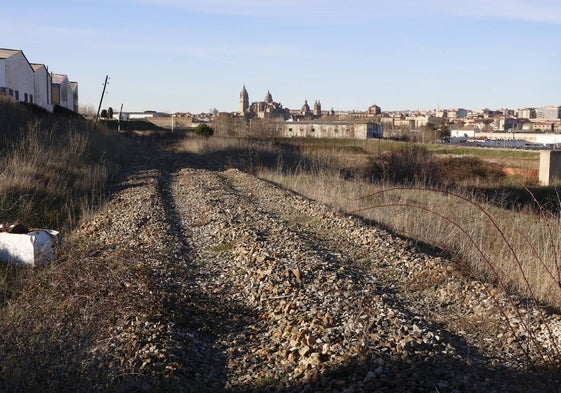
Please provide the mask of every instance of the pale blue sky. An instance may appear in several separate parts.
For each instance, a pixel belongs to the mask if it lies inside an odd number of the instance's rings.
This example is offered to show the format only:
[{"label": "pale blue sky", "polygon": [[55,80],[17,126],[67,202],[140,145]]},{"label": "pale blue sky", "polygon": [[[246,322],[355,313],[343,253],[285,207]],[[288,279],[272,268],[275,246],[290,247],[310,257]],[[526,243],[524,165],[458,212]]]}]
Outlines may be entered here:
[{"label": "pale blue sky", "polygon": [[68,74],[70,79],[79,82],[80,104],[97,107],[105,74],[111,77],[103,104],[118,109],[122,103],[127,111],[147,110],[205,112],[212,108],[230,112],[238,109],[239,93],[244,82],[252,101],[261,101],[269,89],[275,100],[290,108],[300,108],[304,101],[320,100],[324,109],[363,110],[375,103],[385,110],[463,107],[469,109],[538,106],[561,103],[561,0],[345,0],[283,0],[273,1],[241,0],[50,0],[25,0],[2,5],[1,47],[23,50],[30,61],[44,63],[54,72]]}]

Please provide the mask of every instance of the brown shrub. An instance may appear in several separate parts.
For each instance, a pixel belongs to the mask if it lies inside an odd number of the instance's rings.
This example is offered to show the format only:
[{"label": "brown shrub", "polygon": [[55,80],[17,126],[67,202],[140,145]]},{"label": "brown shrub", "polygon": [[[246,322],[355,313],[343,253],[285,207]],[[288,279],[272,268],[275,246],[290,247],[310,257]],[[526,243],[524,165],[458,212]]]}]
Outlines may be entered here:
[{"label": "brown shrub", "polygon": [[439,182],[436,176],[436,167],[432,153],[422,146],[412,144],[403,149],[386,151],[377,156],[372,158],[365,169],[365,177],[372,181],[377,180],[382,180],[397,183],[412,183],[416,182],[429,183]]},{"label": "brown shrub", "polygon": [[467,182],[474,183],[481,183],[496,184],[505,178],[505,173],[499,165],[485,161],[473,156],[452,156],[439,159],[436,162],[437,178],[444,184],[464,184]]},{"label": "brown shrub", "polygon": [[500,183],[506,176],[503,169],[499,165],[485,161],[473,156],[454,156],[438,158],[424,147],[419,145],[410,145],[403,149],[386,151],[371,159],[365,170],[365,177],[372,181],[377,180],[388,181],[395,184],[410,184],[415,183],[435,186],[440,185],[495,185]]}]

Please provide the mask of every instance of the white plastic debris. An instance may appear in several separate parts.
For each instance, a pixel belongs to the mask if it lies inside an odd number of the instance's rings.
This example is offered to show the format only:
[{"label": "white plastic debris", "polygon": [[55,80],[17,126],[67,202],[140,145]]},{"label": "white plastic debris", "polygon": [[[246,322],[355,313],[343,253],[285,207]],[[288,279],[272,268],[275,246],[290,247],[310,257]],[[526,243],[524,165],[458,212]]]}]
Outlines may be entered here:
[{"label": "white plastic debris", "polygon": [[34,266],[52,262],[56,255],[56,246],[60,243],[59,232],[54,230],[38,230],[23,234],[17,234],[5,232],[0,232],[0,261],[21,266]]}]

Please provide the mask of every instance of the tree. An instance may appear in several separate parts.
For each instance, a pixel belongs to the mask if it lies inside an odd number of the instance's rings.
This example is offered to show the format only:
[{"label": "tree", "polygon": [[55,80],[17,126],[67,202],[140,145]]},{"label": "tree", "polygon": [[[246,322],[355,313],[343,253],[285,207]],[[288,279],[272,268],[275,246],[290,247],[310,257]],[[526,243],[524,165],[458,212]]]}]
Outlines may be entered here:
[{"label": "tree", "polygon": [[246,134],[247,128],[247,123],[245,118],[241,117],[232,116],[231,114],[224,113],[220,113],[213,119],[212,123],[212,127],[214,130],[214,135],[225,136],[242,136]]},{"label": "tree", "polygon": [[436,117],[429,120],[425,126],[425,130],[428,132],[432,139],[436,141],[440,140],[441,141],[449,139],[450,135],[450,131],[447,120],[446,118],[436,118]]},{"label": "tree", "polygon": [[248,136],[256,138],[274,138],[278,136],[278,125],[281,120],[277,119],[266,119],[251,119],[249,125]]},{"label": "tree", "polygon": [[194,132],[198,135],[206,137],[209,137],[213,135],[214,131],[214,129],[207,124],[205,123],[199,123],[195,128]]},{"label": "tree", "polygon": [[449,142],[450,140],[451,132],[449,127],[448,124],[443,124],[441,128],[438,129],[438,136],[441,142]]}]

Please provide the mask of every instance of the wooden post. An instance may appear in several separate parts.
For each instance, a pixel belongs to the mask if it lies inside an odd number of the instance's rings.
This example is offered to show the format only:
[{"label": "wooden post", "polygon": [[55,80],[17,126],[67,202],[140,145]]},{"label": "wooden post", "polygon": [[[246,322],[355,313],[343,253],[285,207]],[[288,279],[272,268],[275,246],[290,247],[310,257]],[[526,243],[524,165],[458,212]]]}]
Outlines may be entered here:
[{"label": "wooden post", "polygon": [[108,81],[109,78],[107,74],[106,76],[102,93],[99,104],[95,120],[94,127],[94,132],[96,129],[97,123],[102,104],[103,99]]}]

